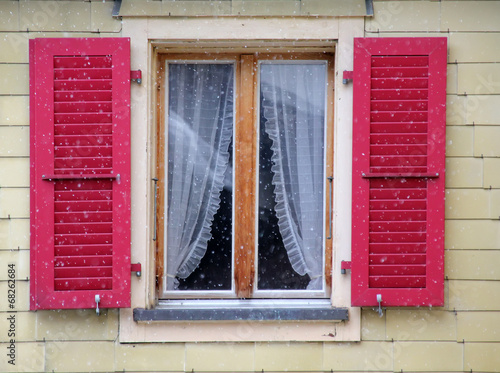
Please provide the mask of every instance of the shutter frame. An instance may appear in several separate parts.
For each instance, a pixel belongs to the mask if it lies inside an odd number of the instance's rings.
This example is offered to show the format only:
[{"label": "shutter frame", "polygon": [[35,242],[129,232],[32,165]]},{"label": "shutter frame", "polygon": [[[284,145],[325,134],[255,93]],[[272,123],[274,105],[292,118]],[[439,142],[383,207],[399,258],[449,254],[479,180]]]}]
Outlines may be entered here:
[{"label": "shutter frame", "polygon": [[[353,96],[354,102],[353,125],[352,255],[351,286],[351,305],[356,306],[378,306],[377,295],[381,294],[383,306],[442,306],[444,302],[444,226],[445,172],[445,123],[447,38],[356,38],[354,42],[354,76]],[[370,266],[370,260],[377,257],[370,245],[376,238],[377,234],[370,227],[382,227],[377,223],[370,225],[370,186],[373,180],[398,180],[397,175],[391,175],[391,166],[384,179],[371,163],[371,142],[376,141],[371,129],[372,119],[381,114],[372,112],[372,105],[376,97],[372,90],[372,56],[423,56],[428,58],[427,137],[426,145],[427,153],[425,169],[420,169],[416,166],[408,166],[413,177],[404,179],[419,183],[425,183],[427,192],[426,200],[425,243],[425,265],[410,266],[411,258],[423,259],[421,252],[413,257],[402,248],[400,252],[410,261],[408,265],[401,265],[408,271],[402,276],[404,282],[413,277],[409,273],[420,273],[425,266],[424,286],[406,287],[383,287],[374,283],[374,279],[388,280],[393,286],[398,286],[394,276],[380,275],[375,270],[384,267]],[[403,161],[409,164],[421,162],[413,149]],[[400,228],[403,235],[415,228],[411,217],[403,223],[413,228]],[[386,252],[379,259],[391,261],[390,255]],[[383,163],[389,161],[389,156],[381,156]],[[398,94],[403,95],[409,93],[401,88]],[[374,85],[387,82],[373,80]],[[401,84],[402,79],[395,79],[395,84]],[[408,250],[414,250],[414,246],[408,245]],[[394,119],[390,125],[398,122]],[[417,279],[422,280],[419,276],[413,276]],[[403,167],[401,163],[395,167]],[[395,272],[401,269],[395,267]],[[399,261],[403,257],[398,255]],[[416,115],[410,112],[405,114]]]},{"label": "shutter frame", "polygon": [[[30,310],[96,308],[95,296],[100,295],[99,308],[130,307],[130,38],[40,38],[29,41],[30,61],[30,251],[31,256],[30,279]],[[75,94],[69,94],[63,99],[54,96],[68,91],[56,92],[57,85],[73,84],[75,80],[58,81],[55,62],[58,58],[75,58],[87,67],[73,70],[87,87],[79,89],[90,90],[98,86],[100,70],[95,77],[92,58],[99,55],[101,59],[110,58],[111,64],[108,68],[112,75],[105,78],[111,86],[111,94],[107,92],[109,104],[98,102],[101,92],[90,91],[85,93],[93,103],[81,104],[84,99]],[[67,199],[62,202],[64,210],[75,211],[88,219],[85,223],[76,218],[67,224],[56,223],[55,206],[61,202],[55,200],[63,194]],[[106,253],[106,268],[103,268],[98,255],[101,247],[84,244],[97,238],[107,240],[105,245],[111,246],[111,253]],[[110,132],[111,145],[101,146],[95,142],[105,125]],[[58,131],[62,131],[61,140],[69,142],[74,133],[77,142],[71,145],[55,143],[55,130],[59,121]],[[57,252],[63,246],[57,246],[57,241],[68,242],[63,250],[73,250],[66,257],[66,265]],[[99,186],[96,190],[79,191],[80,185]],[[91,146],[85,147],[78,145],[82,138],[86,136]],[[113,207],[107,212],[99,212],[100,206],[106,204]],[[92,202],[97,209],[95,213],[86,212]],[[69,153],[61,158],[55,159],[57,152]],[[108,191],[103,190],[105,183],[111,185]],[[61,192],[56,192],[56,183],[61,187]],[[87,124],[96,121],[92,130]],[[81,265],[67,264],[79,260]],[[107,159],[101,152],[101,148],[107,152]],[[72,135],[65,135],[63,131],[72,131]],[[56,280],[56,270],[62,277]],[[104,229],[109,231],[111,226],[111,232],[99,233]],[[106,164],[110,169],[99,168]],[[101,202],[91,201],[100,197]],[[86,80],[89,76],[98,80]],[[56,281],[62,286],[57,289]],[[97,283],[92,289],[90,283]],[[70,242],[74,237],[77,243]],[[56,268],[56,262],[62,265]]]}]

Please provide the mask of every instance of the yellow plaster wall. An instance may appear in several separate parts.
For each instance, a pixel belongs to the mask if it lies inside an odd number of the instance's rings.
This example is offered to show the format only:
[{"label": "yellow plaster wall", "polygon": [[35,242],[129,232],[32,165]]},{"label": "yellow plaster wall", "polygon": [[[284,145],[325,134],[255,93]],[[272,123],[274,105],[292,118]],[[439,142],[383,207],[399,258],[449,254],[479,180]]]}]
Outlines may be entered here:
[{"label": "yellow plaster wall", "polygon": [[[110,17],[113,2],[96,1],[0,1],[0,371],[54,372],[111,371],[294,371],[405,372],[418,371],[431,372],[500,371],[500,43],[500,1],[374,1],[375,16],[365,20],[365,36],[370,37],[415,36],[446,36],[449,45],[447,113],[447,154],[445,255],[446,261],[445,306],[437,309],[387,309],[382,317],[370,309],[363,309],[361,316],[361,342],[205,343],[161,343],[119,344],[119,316],[117,310],[106,310],[98,317],[91,311],[29,311],[29,170],[28,39],[36,37],[104,37],[121,35],[121,20]],[[9,330],[7,294],[7,264],[16,264],[16,366],[8,364]]]}]

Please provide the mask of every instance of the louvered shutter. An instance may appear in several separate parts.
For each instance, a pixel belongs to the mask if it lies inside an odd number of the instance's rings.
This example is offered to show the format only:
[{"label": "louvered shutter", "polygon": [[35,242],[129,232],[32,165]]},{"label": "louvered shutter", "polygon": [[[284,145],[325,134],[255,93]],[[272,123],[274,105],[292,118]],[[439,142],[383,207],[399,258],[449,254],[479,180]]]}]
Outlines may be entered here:
[{"label": "louvered shutter", "polygon": [[354,112],[353,123],[352,264],[352,306],[376,306],[380,296],[382,306],[443,306],[444,290],[444,215],[445,153],[445,99],[447,50],[445,38],[364,38],[355,40],[353,78]]},{"label": "louvered shutter", "polygon": [[96,295],[100,298],[99,308],[130,307],[130,40],[126,38],[113,38],[59,39],[30,39],[30,94],[31,180],[31,254],[30,309],[96,308]]}]

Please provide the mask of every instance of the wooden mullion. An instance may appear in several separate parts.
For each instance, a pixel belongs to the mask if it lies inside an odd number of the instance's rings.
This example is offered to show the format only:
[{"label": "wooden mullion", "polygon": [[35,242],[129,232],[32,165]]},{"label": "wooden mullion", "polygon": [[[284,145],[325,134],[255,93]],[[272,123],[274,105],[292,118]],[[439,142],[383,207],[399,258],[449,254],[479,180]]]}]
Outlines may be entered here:
[{"label": "wooden mullion", "polygon": [[156,216],[154,217],[156,226],[156,239],[154,243],[156,263],[156,274],[157,288],[160,295],[164,292],[163,284],[164,272],[164,263],[166,247],[164,238],[165,236],[164,228],[165,216],[165,195],[169,192],[165,190],[166,182],[165,178],[166,172],[165,168],[166,162],[165,163],[166,145],[165,130],[166,126],[165,121],[165,88],[165,64],[166,60],[160,56],[157,64],[158,74],[156,84],[157,127],[156,144],[156,163],[157,193],[156,201],[152,201],[156,206]]},{"label": "wooden mullion", "polygon": [[[327,103],[326,112],[327,116],[326,127],[326,177],[334,177],[334,95],[335,79],[334,60],[333,56],[329,56],[328,60],[327,85]],[[329,294],[332,288],[333,245],[333,232],[330,239],[325,239],[325,271],[326,289]],[[330,216],[333,221],[333,212],[334,209],[333,202],[330,198],[330,192],[329,187],[334,188],[335,182],[333,178],[331,186],[329,180],[324,180],[327,184],[326,189],[325,204],[326,202],[325,217],[327,237],[330,232],[330,225],[333,229],[333,223],[330,219]]]},{"label": "wooden mullion", "polygon": [[234,263],[236,295],[241,298],[247,298],[252,296],[254,286],[256,238],[255,231],[256,207],[256,141],[257,135],[255,112],[256,70],[254,55],[241,55],[237,86],[237,92],[236,97],[237,105],[234,147],[237,151],[235,153],[234,170],[235,174],[234,203]]}]

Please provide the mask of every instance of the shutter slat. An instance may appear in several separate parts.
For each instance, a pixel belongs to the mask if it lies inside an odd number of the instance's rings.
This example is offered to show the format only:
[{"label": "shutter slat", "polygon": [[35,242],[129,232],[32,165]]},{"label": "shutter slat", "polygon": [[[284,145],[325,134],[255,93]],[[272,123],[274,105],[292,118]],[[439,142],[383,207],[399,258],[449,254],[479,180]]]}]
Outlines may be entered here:
[{"label": "shutter slat", "polygon": [[101,255],[93,255],[89,256],[81,255],[79,256],[64,256],[56,257],[55,262],[55,267],[75,267],[90,266],[95,267],[108,266],[112,265],[112,255],[105,256]]},{"label": "shutter slat", "polygon": [[112,221],[112,211],[106,212],[101,212],[103,211],[95,212],[88,211],[76,212],[68,212],[62,211],[64,212],[55,212],[55,223],[85,222],[108,222]]},{"label": "shutter slat", "polygon": [[83,256],[96,255],[101,256],[105,255],[110,256],[112,255],[112,244],[104,245],[58,245],[55,249],[55,257],[68,256]]},{"label": "shutter slat", "polygon": [[[403,276],[369,276],[369,286],[372,288],[421,288],[425,288],[426,284],[426,276],[405,275]],[[409,304],[400,304],[400,306],[407,306],[411,305],[410,300],[408,300]]]},{"label": "shutter slat", "polygon": [[426,133],[428,125],[427,122],[423,122],[419,123],[411,122],[406,123],[402,122],[398,123],[384,122],[371,123],[371,133]]},{"label": "shutter slat", "polygon": [[80,146],[78,147],[105,145],[107,146],[112,145],[112,136],[99,134],[93,135],[86,134],[82,135],[69,135],[66,134],[62,135],[58,135],[54,136],[54,145],[59,146]]},{"label": "shutter slat", "polygon": [[112,233],[112,225],[107,222],[91,222],[93,223],[85,222],[80,222],[76,223],[55,223],[55,234],[61,234],[84,233],[86,234],[91,233]]},{"label": "shutter slat", "polygon": [[394,276],[401,275],[405,276],[418,275],[424,275],[425,277],[426,272],[426,268],[425,264],[423,265],[376,265],[370,266],[370,276]]},{"label": "shutter slat", "polygon": [[54,59],[54,68],[92,68],[112,68],[112,56],[56,56]]},{"label": "shutter slat", "polygon": [[393,306],[442,305],[443,299],[443,259],[444,199],[444,152],[446,48],[446,41],[442,38],[387,39],[356,39],[354,69],[353,204],[352,254],[352,304],[359,306],[378,306],[377,295],[382,295],[382,305]]},{"label": "shutter slat", "polygon": [[112,90],[106,90],[94,91],[96,90],[85,91],[81,90],[71,91],[65,90],[67,91],[58,91],[54,93],[54,98],[55,102],[63,102],[86,101],[86,102],[93,101],[112,101]]},{"label": "shutter slat", "polygon": [[[396,265],[413,264],[426,265],[426,258],[425,253],[414,253],[410,252],[408,253],[401,253],[395,254],[391,253],[387,253],[379,254],[381,253],[374,254],[370,254],[369,261],[370,265]],[[407,249],[412,246],[407,245]]]},{"label": "shutter slat", "polygon": [[110,80],[112,77],[112,68],[54,68],[54,79],[59,80],[78,80],[87,79]]},{"label": "shutter slat", "polygon": [[87,90],[98,91],[110,91],[112,88],[112,80],[108,79],[101,79],[97,80],[59,80],[54,82],[54,87],[55,91],[83,91]]},{"label": "shutter slat", "polygon": [[407,88],[403,89],[399,88],[397,89],[371,89],[370,94],[372,100],[408,100],[423,99],[427,100],[428,96],[428,89],[411,89]]},{"label": "shutter slat", "polygon": [[373,64],[372,73],[372,77],[378,77],[376,78],[385,77],[427,77],[428,73],[428,67],[426,66],[422,67],[418,66],[393,66],[393,65],[385,67],[376,67],[375,68]]},{"label": "shutter slat", "polygon": [[428,106],[428,102],[425,100],[372,100],[371,105],[371,111],[414,111],[427,110]]},{"label": "shutter slat", "polygon": [[92,266],[94,267],[59,267],[55,268],[55,278],[58,279],[84,278],[92,278],[98,277],[102,278],[105,277],[112,278],[112,266],[104,267]]},{"label": "shutter slat", "polygon": [[67,291],[72,290],[76,291],[81,290],[94,290],[98,291],[103,290],[112,290],[113,279],[111,278],[82,278],[56,279],[54,282],[54,290],[59,291]]},{"label": "shutter slat", "polygon": [[422,253],[426,252],[426,243],[402,243],[386,242],[384,243],[370,243],[369,246],[370,258],[375,254],[390,254],[401,253],[407,255],[407,254]]},{"label": "shutter slat", "polygon": [[371,59],[371,66],[375,68],[380,67],[392,67],[390,68],[399,67],[415,67],[428,66],[429,62],[428,56],[412,56],[408,55],[394,56],[386,55],[388,56],[373,56]]},{"label": "shutter slat", "polygon": [[[32,157],[41,161],[32,165],[32,197],[34,204],[32,210],[32,249],[33,257],[39,257],[32,266],[32,309],[82,308],[95,308],[95,294],[100,296],[100,307],[128,307],[130,303],[130,59],[130,42],[128,38],[64,39],[31,39],[30,44],[31,103],[35,113],[42,119],[37,120],[32,114]],[[45,228],[39,223],[47,221]]]},{"label": "shutter slat", "polygon": [[91,135],[108,135],[112,134],[112,127],[111,123],[107,124],[105,123],[99,124],[95,124],[92,123],[88,124],[60,124],[54,126],[54,135],[71,135],[82,136],[82,138],[87,138]]},{"label": "shutter slat", "polygon": [[112,109],[112,102],[94,101],[85,101],[71,102],[67,101],[65,102],[59,102],[54,105],[56,114],[57,113],[111,113]]},{"label": "shutter slat", "polygon": [[371,87],[375,89],[417,89],[428,88],[428,78],[371,78]]}]

